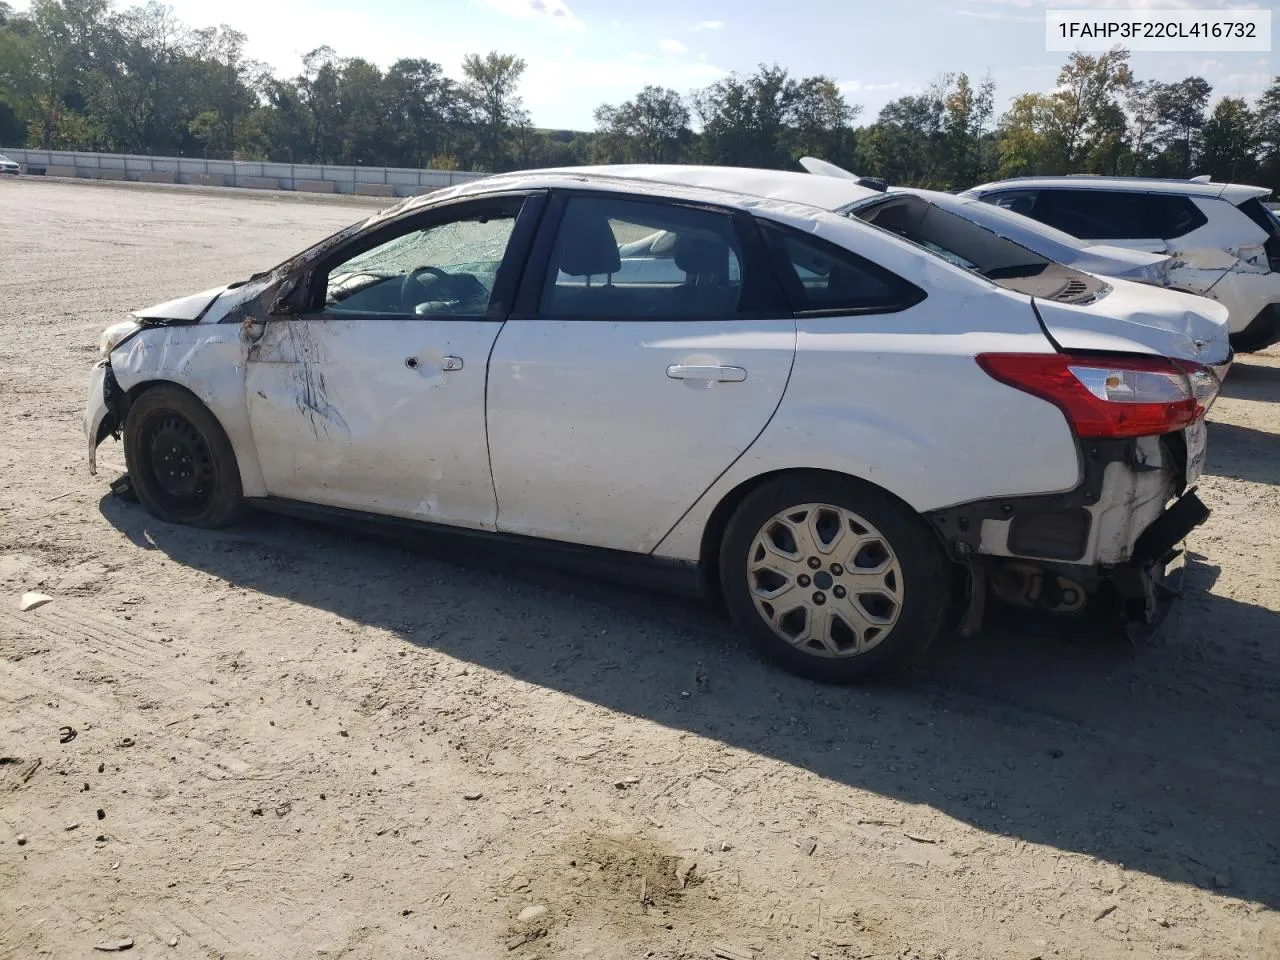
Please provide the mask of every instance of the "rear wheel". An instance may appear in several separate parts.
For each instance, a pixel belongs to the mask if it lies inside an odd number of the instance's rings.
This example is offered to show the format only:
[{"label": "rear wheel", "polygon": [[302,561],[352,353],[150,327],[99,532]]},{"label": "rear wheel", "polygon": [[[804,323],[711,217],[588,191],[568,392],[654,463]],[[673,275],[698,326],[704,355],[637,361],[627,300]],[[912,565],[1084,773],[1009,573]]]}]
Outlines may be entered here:
[{"label": "rear wheel", "polygon": [[150,513],[163,521],[207,528],[221,527],[235,521],[242,501],[238,467],[231,444],[213,414],[191,393],[174,385],[165,384],[148,389],[130,405],[124,428],[124,449],[128,471],[139,500]]},{"label": "rear wheel", "polygon": [[920,658],[941,628],[950,597],[947,564],[937,540],[920,517],[878,489],[844,478],[806,475],[772,481],[749,495],[731,517],[721,546],[720,571],[723,593],[733,618],[763,652],[792,671],[817,681],[843,683],[888,676],[910,667]]}]

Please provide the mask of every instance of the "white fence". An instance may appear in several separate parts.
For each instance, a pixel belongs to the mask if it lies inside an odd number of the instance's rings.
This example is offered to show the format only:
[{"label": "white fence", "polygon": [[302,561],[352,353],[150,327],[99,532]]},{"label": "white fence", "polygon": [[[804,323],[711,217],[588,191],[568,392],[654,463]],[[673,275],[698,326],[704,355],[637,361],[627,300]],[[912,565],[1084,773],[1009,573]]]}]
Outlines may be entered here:
[{"label": "white fence", "polygon": [[22,165],[24,172],[36,175],[178,183],[377,196],[408,196],[479,178],[486,174],[466,171],[429,170],[404,168],[362,167],[244,161],[228,161],[188,158],[53,151],[0,147],[0,152]]}]

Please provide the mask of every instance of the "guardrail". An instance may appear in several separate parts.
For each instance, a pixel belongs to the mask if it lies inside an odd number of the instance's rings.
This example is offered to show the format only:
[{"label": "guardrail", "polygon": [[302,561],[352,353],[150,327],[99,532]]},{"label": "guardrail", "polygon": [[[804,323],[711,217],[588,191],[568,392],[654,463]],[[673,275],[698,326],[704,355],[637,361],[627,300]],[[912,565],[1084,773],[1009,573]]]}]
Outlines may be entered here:
[{"label": "guardrail", "polygon": [[402,197],[431,191],[486,176],[479,172],[420,169],[216,160],[197,158],[72,152],[0,147],[0,153],[21,164],[25,173],[37,175],[267,189],[393,197]]}]

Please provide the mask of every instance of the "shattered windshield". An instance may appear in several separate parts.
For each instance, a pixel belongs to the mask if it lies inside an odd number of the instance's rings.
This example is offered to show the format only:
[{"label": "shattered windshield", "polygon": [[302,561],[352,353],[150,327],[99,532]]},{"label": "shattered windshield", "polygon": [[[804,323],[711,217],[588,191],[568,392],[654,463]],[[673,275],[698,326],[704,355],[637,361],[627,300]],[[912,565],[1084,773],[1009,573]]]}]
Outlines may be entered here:
[{"label": "shattered windshield", "polygon": [[508,216],[450,222],[405,234],[349,260],[345,265],[346,271],[383,277],[400,276],[425,267],[439,270],[479,264],[497,265],[503,257],[512,228],[513,218]]}]

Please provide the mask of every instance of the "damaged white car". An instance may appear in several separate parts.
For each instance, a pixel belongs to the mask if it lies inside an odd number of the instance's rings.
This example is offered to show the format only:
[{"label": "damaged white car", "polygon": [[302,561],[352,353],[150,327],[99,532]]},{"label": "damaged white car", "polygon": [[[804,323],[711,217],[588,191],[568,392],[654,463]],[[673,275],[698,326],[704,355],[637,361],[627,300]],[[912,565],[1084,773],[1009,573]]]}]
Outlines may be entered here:
[{"label": "damaged white car", "polygon": [[982,185],[961,194],[1035,219],[1081,239],[1169,255],[1176,261],[1170,276],[1173,287],[1212,298],[1228,308],[1231,338],[1236,350],[1257,351],[1280,339],[1280,220],[1262,203],[1271,194],[1270,188],[1212,182],[1207,176],[1184,180],[1087,176],[1016,178]]},{"label": "damaged white car", "polygon": [[849,681],[896,672],[919,658],[967,592],[966,628],[976,627],[989,583],[1006,596],[1060,611],[1077,610],[1091,593],[1110,592],[1125,616],[1145,623],[1159,614],[1164,573],[1177,543],[1208,514],[1192,490],[1205,460],[1205,417],[1231,355],[1221,323],[1197,311],[1197,297],[1170,295],[1156,303],[1131,289],[1048,261],[998,237],[946,255],[815,203],[764,197],[757,170],[712,188],[671,182],[670,167],[637,172],[547,171],[496,176],[404,202],[243,283],[149,308],[105,332],[84,418],[90,458],[106,436],[122,437],[129,476],[140,501],[159,520],[210,527],[231,523],[247,507],[385,528],[482,537],[546,552],[550,560],[721,596],[745,633],[788,668],[823,681]]}]

